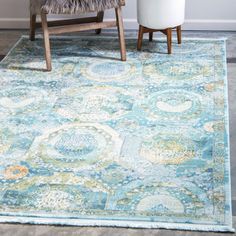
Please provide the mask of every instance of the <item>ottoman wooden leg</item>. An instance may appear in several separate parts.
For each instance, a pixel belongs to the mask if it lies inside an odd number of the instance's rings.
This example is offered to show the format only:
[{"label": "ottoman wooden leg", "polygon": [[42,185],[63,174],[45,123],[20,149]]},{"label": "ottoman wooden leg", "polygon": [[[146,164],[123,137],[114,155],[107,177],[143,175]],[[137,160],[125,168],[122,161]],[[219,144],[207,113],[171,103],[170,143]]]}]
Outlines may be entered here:
[{"label": "ottoman wooden leg", "polygon": [[182,42],[182,36],[181,29],[181,25],[179,26],[177,26],[177,32],[178,44],[181,44]]},{"label": "ottoman wooden leg", "polygon": [[153,40],[153,32],[150,32],[149,35],[149,41],[152,42]]},{"label": "ottoman wooden leg", "polygon": [[[98,22],[103,22],[104,14],[104,12],[102,11],[100,12],[98,12],[97,17],[97,22],[100,23]],[[102,29],[97,29],[96,31],[95,29],[96,34],[100,34]]]},{"label": "ottoman wooden leg", "polygon": [[142,44],[144,32],[144,28],[141,24],[139,27],[139,32],[138,41],[137,50],[140,51],[142,47]]},{"label": "ottoman wooden leg", "polygon": [[121,59],[122,61],[126,61],[126,47],[125,42],[124,27],[123,23],[122,12],[121,7],[115,9],[116,13],[117,25],[119,36],[120,45],[121,55]]},{"label": "ottoman wooden leg", "polygon": [[44,36],[45,53],[46,64],[47,66],[47,70],[50,71],[52,70],[51,57],[51,51],[50,46],[49,33],[48,29],[47,16],[46,14],[42,12],[41,14],[42,28]]},{"label": "ottoman wooden leg", "polygon": [[35,40],[35,35],[36,21],[36,15],[35,14],[31,14],[30,19],[30,40],[33,41]]},{"label": "ottoman wooden leg", "polygon": [[172,52],[172,28],[167,28],[169,29],[166,29],[167,38],[168,50],[168,54],[171,54]]}]

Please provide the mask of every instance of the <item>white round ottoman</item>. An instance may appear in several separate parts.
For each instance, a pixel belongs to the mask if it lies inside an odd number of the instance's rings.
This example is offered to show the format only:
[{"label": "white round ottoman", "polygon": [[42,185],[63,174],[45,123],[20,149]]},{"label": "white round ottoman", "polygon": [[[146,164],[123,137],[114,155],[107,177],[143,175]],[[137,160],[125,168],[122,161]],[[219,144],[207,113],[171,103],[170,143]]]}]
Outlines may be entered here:
[{"label": "white round ottoman", "polygon": [[143,33],[149,33],[149,40],[152,41],[153,37],[153,32],[160,31],[166,35],[167,35],[168,47],[168,53],[171,54],[172,36],[172,29],[177,29],[178,39],[178,43],[181,44],[181,26],[184,22],[185,16],[185,0],[137,0],[138,8],[137,6],[138,16],[138,22],[140,26],[139,31],[138,50],[141,50],[143,37]]}]

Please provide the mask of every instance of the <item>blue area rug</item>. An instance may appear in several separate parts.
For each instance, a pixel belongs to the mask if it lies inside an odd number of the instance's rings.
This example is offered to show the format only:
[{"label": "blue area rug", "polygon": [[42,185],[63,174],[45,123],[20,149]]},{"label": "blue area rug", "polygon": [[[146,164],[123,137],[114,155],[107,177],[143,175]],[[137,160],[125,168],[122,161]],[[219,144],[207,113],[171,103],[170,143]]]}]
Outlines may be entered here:
[{"label": "blue area rug", "polygon": [[227,84],[225,40],[200,40],[194,39],[184,40],[182,47],[174,43],[173,55],[166,55],[166,41],[145,42],[142,53],[136,51],[136,39],[127,39],[128,59],[127,63],[119,61],[119,44],[116,38],[69,38],[52,38],[53,71],[49,73],[43,72],[45,65],[42,38],[32,42],[23,37],[0,65],[0,222],[73,225],[82,226],[109,226],[216,231],[233,231],[231,208]]}]

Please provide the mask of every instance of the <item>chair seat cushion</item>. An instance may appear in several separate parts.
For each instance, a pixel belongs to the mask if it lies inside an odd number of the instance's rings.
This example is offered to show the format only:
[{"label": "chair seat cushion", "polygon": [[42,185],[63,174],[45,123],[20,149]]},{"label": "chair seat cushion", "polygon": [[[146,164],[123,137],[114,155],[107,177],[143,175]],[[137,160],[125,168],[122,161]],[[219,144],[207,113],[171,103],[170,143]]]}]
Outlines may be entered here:
[{"label": "chair seat cushion", "polygon": [[96,12],[103,11],[109,9],[118,7],[124,5],[125,1],[126,0],[30,0],[30,6],[31,14],[40,14],[42,10],[47,13],[52,14],[76,14],[81,13]]}]

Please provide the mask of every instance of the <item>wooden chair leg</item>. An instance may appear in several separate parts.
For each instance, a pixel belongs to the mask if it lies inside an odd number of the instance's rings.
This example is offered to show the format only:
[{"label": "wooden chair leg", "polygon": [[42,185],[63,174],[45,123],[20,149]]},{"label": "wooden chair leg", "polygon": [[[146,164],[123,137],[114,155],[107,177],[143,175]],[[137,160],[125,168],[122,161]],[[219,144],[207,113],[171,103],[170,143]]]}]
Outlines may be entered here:
[{"label": "wooden chair leg", "polygon": [[172,52],[172,29],[170,28],[169,27],[166,31],[167,38],[168,50],[168,54],[171,54]]},{"label": "wooden chair leg", "polygon": [[182,42],[182,36],[181,29],[181,25],[179,26],[177,26],[177,32],[178,44],[181,44]]},{"label": "wooden chair leg", "polygon": [[150,42],[153,41],[153,32],[150,32],[149,35],[149,40]]},{"label": "wooden chair leg", "polygon": [[36,22],[36,15],[34,14],[33,13],[30,17],[30,40],[33,41],[35,40],[35,36]]},{"label": "wooden chair leg", "polygon": [[[104,16],[104,12],[102,11],[100,12],[98,12],[97,15],[97,22],[103,22]],[[94,31],[97,33],[95,34],[100,34],[102,29],[98,29]]]},{"label": "wooden chair leg", "polygon": [[44,13],[42,12],[41,14],[42,28],[44,36],[45,53],[46,64],[47,66],[47,70],[50,71],[52,70],[51,57],[51,51],[50,46],[49,33],[48,28],[47,17],[46,13]]},{"label": "wooden chair leg", "polygon": [[119,7],[115,9],[116,13],[117,25],[119,37],[120,45],[121,55],[121,59],[122,61],[126,61],[126,47],[125,40],[124,29],[122,13],[121,7]]},{"label": "wooden chair leg", "polygon": [[144,32],[144,28],[141,24],[139,27],[139,31],[138,40],[137,50],[140,51],[142,47],[143,36]]}]

